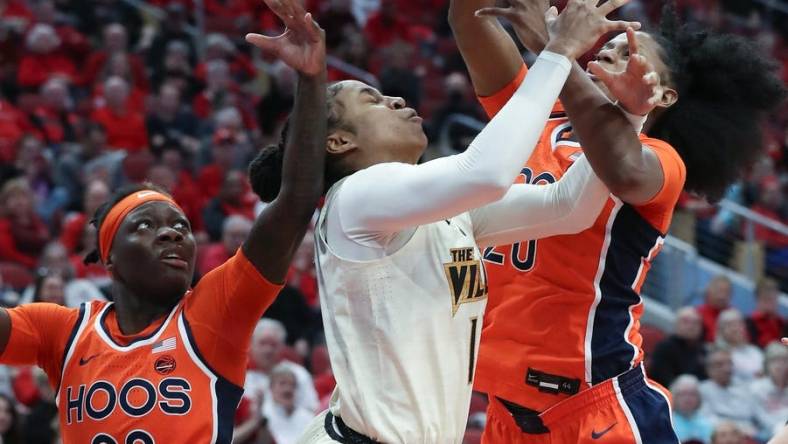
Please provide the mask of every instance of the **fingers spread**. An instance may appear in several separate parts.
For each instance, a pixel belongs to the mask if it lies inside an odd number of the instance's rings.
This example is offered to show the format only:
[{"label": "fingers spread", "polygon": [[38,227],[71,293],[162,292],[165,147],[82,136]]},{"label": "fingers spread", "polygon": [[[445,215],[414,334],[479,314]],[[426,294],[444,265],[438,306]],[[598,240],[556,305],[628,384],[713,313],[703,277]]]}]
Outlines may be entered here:
[{"label": "fingers spread", "polygon": [[626,29],[626,34],[629,48],[629,52],[630,56],[639,53],[639,47],[638,42],[636,38],[635,30],[631,27]]},{"label": "fingers spread", "polygon": [[605,16],[609,15],[609,14],[622,6],[630,0],[609,0],[597,8],[599,13]]},{"label": "fingers spread", "polygon": [[500,7],[486,7],[478,10],[474,13],[478,17],[503,17],[508,19],[513,17],[513,9],[509,7],[504,8]]},{"label": "fingers spread", "polygon": [[277,38],[268,37],[260,34],[250,33],[245,36],[246,41],[263,50],[269,52],[276,53],[278,48],[277,42]]}]

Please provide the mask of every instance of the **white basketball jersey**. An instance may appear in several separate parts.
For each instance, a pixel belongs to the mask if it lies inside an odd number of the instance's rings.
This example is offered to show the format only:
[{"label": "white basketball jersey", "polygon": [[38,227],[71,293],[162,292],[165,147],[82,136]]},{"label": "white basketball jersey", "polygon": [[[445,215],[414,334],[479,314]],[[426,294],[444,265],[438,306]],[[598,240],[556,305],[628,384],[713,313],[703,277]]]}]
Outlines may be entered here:
[{"label": "white basketball jersey", "polygon": [[316,260],[322,312],[328,349],[337,384],[329,409],[352,429],[379,442],[416,444],[461,443],[465,431],[487,292],[486,276],[474,238],[469,214],[465,213],[448,220],[420,226],[405,245],[389,256],[371,261],[354,261],[338,257],[327,244],[325,220],[341,181],[329,191],[316,231]]}]

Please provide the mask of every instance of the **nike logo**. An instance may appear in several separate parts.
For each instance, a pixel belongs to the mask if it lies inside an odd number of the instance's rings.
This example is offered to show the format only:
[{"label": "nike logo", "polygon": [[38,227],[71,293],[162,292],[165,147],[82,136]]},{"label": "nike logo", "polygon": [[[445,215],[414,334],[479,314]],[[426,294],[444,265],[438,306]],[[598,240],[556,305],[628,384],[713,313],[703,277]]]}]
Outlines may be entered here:
[{"label": "nike logo", "polygon": [[150,195],[156,194],[156,192],[152,191],[144,191],[142,192],[138,192],[137,195],[138,198],[143,198]]},{"label": "nike logo", "polygon": [[599,439],[606,434],[616,425],[617,425],[617,421],[616,423],[614,423],[604,430],[600,432],[595,432],[597,431],[592,430],[591,437],[594,441],[595,440]]},{"label": "nike logo", "polygon": [[86,358],[80,358],[79,365],[82,366],[86,365],[89,362],[101,354],[102,353],[97,353],[95,354],[90,356]]}]

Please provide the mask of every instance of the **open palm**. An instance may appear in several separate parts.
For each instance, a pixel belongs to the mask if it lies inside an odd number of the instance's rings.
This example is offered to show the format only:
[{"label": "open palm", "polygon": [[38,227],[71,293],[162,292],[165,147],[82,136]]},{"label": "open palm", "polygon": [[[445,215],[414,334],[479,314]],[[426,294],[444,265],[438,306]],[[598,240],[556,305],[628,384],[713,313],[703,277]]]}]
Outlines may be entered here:
[{"label": "open palm", "polygon": [[325,39],[324,32],[313,19],[311,13],[307,13],[299,4],[297,0],[264,0],[271,10],[284,22],[286,29],[280,36],[269,36],[251,33],[246,36],[247,41],[259,48],[274,55],[295,70],[307,75],[317,75],[325,69]]},{"label": "open palm", "polygon": [[629,50],[629,58],[626,69],[621,72],[613,72],[606,69],[596,62],[590,62],[588,66],[589,71],[600,79],[611,93],[618,101],[620,106],[629,113],[643,116],[652,111],[659,102],[660,96],[659,76],[650,62],[643,56],[638,53],[637,41],[633,29],[627,29],[627,35]]}]

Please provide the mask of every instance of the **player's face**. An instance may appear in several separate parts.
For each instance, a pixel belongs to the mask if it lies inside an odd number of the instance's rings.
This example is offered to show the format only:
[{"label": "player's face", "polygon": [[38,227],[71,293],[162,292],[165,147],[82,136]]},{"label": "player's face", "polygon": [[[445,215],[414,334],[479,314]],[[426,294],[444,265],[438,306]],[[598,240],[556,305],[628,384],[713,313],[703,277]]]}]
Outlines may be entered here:
[{"label": "player's face", "polygon": [[113,278],[120,281],[142,298],[150,299],[168,305],[183,296],[189,287],[193,276],[195,257],[195,242],[188,219],[180,210],[166,202],[155,201],[146,203],[129,213],[122,223],[115,237],[110,254],[111,270]]},{"label": "player's face", "polygon": [[373,87],[357,81],[343,81],[340,85],[335,98],[343,108],[342,121],[355,130],[347,135],[369,163],[392,161],[403,161],[415,163],[427,147],[427,139],[422,126],[422,119],[413,108],[408,107],[402,98],[385,96]]},{"label": "player's face", "polygon": [[[595,59],[601,66],[609,71],[616,72],[625,72],[629,58],[629,48],[626,33],[621,33],[605,43],[596,55]],[[639,53],[649,61],[653,66],[660,78],[660,81],[663,86],[670,86],[671,78],[669,69],[663,58],[663,51],[660,45],[648,34],[644,32],[635,32]],[[617,100],[600,80],[592,77],[596,85],[613,101]]]}]

